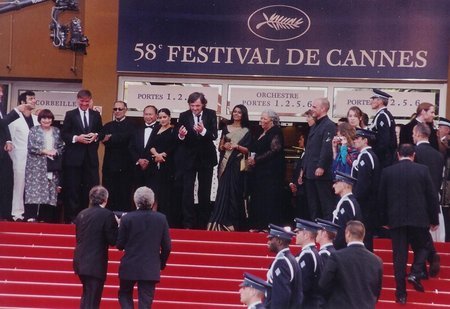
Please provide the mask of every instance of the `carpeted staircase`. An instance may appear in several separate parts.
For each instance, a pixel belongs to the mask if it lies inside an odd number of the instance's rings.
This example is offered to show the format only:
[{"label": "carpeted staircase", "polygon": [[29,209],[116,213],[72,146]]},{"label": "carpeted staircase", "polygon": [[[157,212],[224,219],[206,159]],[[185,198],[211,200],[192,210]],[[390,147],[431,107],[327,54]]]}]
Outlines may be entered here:
[{"label": "carpeted staircase", "polygon": [[[268,253],[266,235],[251,233],[208,232],[204,231],[171,229],[172,253],[157,289],[153,308],[241,308],[238,291],[243,272],[248,271],[263,278],[274,256]],[[75,241],[74,225],[0,222],[0,308],[79,308],[81,285],[72,270],[72,258]],[[441,256],[441,271],[438,278],[423,281],[426,293],[418,293],[408,284],[408,308],[439,308],[450,307],[450,244],[437,243],[436,247]],[[383,291],[377,308],[386,308],[405,307],[395,304],[391,245],[389,240],[375,240],[375,251],[384,261]],[[118,282],[117,272],[122,253],[111,247],[109,254],[108,276],[103,293],[101,308],[120,308],[117,300]],[[295,255],[301,250],[294,245],[291,249]]]}]

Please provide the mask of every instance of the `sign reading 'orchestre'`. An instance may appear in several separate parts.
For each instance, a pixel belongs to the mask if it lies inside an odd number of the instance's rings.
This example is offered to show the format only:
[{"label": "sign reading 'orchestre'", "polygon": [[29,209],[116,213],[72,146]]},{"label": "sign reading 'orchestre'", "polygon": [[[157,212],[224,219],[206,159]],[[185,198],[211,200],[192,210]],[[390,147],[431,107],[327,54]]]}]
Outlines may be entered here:
[{"label": "sign reading 'orchestre'", "polygon": [[322,0],[318,6],[317,1],[305,1],[287,0],[281,4],[274,0],[218,0],[205,2],[201,0],[183,1],[172,0],[160,1],[120,0],[119,19],[118,72],[144,72],[279,76],[354,78],[423,79],[445,80],[447,76],[450,1],[444,0],[425,1],[421,0],[409,0],[405,2],[386,0],[370,1]]}]

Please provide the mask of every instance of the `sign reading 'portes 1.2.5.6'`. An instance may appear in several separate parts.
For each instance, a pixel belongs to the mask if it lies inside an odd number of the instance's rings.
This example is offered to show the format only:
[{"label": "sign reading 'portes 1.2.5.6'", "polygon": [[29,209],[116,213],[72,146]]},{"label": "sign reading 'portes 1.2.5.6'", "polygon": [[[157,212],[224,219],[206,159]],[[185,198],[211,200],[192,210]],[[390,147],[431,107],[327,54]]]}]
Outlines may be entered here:
[{"label": "sign reading 'portes 1.2.5.6'", "polygon": [[120,0],[119,19],[118,72],[137,72],[286,76],[353,78],[416,79],[445,80],[447,76],[448,44],[450,33],[448,18],[450,0],[425,1],[421,0],[393,1],[389,0],[365,1],[332,0],[312,1],[285,0],[282,5],[273,0],[214,0],[210,1],[196,0],[186,1],[170,0],[160,1]]}]

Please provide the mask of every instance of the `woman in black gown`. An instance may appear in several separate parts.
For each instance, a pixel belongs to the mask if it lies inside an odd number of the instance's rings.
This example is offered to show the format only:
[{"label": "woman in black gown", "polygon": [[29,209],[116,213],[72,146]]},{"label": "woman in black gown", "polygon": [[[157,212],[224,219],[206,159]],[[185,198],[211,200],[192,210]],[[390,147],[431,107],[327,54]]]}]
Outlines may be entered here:
[{"label": "woman in black gown", "polygon": [[150,146],[151,147],[150,151],[154,159],[156,166],[156,182],[155,193],[158,210],[166,215],[170,226],[174,227],[177,216],[177,212],[173,207],[172,198],[173,194],[174,166],[173,156],[176,146],[176,134],[171,122],[171,114],[168,108],[163,108],[158,111],[158,119],[161,126],[156,135],[152,138]]},{"label": "woman in black gown", "polygon": [[282,196],[285,166],[284,157],[284,141],[282,132],[279,123],[279,117],[273,110],[266,110],[261,115],[260,122],[263,132],[250,148],[251,153],[247,163],[251,168],[249,184],[250,188],[249,223],[252,232],[268,230],[268,223],[281,224],[282,212]]},{"label": "woman in black gown", "polygon": [[219,230],[230,231],[239,230],[243,223],[245,214],[244,207],[244,175],[245,157],[248,153],[248,147],[251,141],[251,135],[248,127],[249,121],[247,108],[243,105],[238,105],[233,108],[231,119],[223,129],[221,140],[219,145],[220,155],[218,170],[218,188],[214,208],[207,227],[208,230]]}]

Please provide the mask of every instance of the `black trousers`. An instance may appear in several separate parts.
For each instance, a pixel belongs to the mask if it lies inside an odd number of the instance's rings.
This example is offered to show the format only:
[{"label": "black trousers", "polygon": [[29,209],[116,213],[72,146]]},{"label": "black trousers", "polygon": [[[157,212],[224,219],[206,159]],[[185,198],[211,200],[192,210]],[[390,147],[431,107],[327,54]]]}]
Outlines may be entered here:
[{"label": "black trousers", "polygon": [[91,188],[99,184],[99,177],[98,166],[94,167],[90,165],[87,155],[81,167],[64,166],[63,185],[62,190],[64,198],[64,215],[66,223],[72,222],[80,211],[88,206],[89,197],[88,196]]},{"label": "black trousers", "polygon": [[[183,215],[182,222],[184,228],[190,228],[197,227],[201,229],[206,229],[206,228],[212,209],[210,201],[211,187],[212,183],[213,167],[201,167],[199,168],[185,171],[182,176],[182,211]],[[194,208],[194,187],[196,176],[198,177],[198,215]]]},{"label": "black trousers", "polygon": [[327,220],[332,220],[332,212],[334,208],[335,204],[335,196],[333,192],[331,180],[321,180],[305,179],[305,187],[310,217],[310,220],[314,220],[317,218],[321,218]]},{"label": "black trousers", "polygon": [[[10,219],[11,217],[12,206],[13,188],[13,173],[12,162],[10,158],[8,153],[7,153],[2,149],[0,149],[3,153],[2,152],[2,157],[0,161],[0,177],[1,181],[0,190],[0,219]],[[3,147],[4,145],[0,146]]]},{"label": "black trousers", "polygon": [[83,309],[90,309],[99,308],[103,290],[104,284],[104,280],[90,276],[83,275],[79,275],[80,280],[83,286],[83,290],[81,299],[80,308]]},{"label": "black trousers", "polygon": [[131,210],[132,200],[132,180],[133,174],[132,170],[110,171],[112,170],[103,169],[103,179],[102,177],[103,186],[107,189],[109,193],[108,202],[108,208],[112,211],[122,211],[127,212]]},{"label": "black trousers", "polygon": [[126,280],[120,279],[120,285],[118,295],[120,305],[122,309],[134,309],[133,298],[133,289],[136,282],[138,286],[138,309],[146,309],[151,308],[154,297],[155,287],[157,282],[148,280]]},{"label": "black trousers", "polygon": [[406,271],[408,256],[408,249],[409,243],[415,249],[414,254],[414,259],[411,268],[411,274],[417,275],[421,273],[425,266],[425,264],[428,254],[427,243],[429,232],[427,227],[421,227],[405,226],[391,229],[390,231],[392,243],[394,267],[394,271],[396,283],[396,296],[399,297],[406,296]]}]

